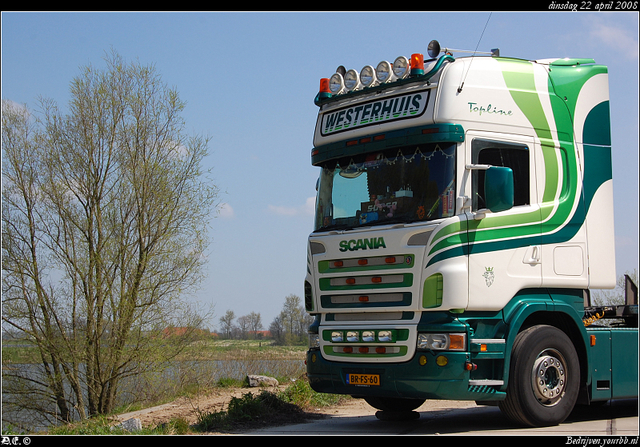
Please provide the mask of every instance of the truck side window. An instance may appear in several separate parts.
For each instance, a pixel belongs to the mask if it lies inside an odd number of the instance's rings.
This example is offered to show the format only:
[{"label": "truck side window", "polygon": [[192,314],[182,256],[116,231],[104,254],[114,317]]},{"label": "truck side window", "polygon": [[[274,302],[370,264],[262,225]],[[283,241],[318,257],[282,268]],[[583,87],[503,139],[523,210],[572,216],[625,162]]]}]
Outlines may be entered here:
[{"label": "truck side window", "polygon": [[[495,166],[508,167],[512,169],[514,177],[514,206],[525,205],[530,204],[530,181],[529,150],[527,146],[518,144],[496,142],[487,140],[476,139],[472,143],[472,162],[475,164],[485,164]],[[484,180],[485,172],[480,170],[472,171],[472,180],[473,210],[485,208],[484,191]]]}]

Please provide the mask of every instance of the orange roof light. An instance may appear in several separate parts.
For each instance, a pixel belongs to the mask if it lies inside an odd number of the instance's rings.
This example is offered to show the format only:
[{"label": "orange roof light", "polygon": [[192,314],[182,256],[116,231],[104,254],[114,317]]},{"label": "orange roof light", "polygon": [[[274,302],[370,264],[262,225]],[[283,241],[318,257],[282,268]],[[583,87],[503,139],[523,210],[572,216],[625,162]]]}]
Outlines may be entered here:
[{"label": "orange roof light", "polygon": [[411,71],[410,75],[413,76],[424,75],[424,61],[423,54],[416,53],[411,55],[410,63]]},{"label": "orange roof light", "polygon": [[321,78],[320,82],[320,86],[319,99],[324,99],[331,98],[332,94],[330,89],[329,78]]}]

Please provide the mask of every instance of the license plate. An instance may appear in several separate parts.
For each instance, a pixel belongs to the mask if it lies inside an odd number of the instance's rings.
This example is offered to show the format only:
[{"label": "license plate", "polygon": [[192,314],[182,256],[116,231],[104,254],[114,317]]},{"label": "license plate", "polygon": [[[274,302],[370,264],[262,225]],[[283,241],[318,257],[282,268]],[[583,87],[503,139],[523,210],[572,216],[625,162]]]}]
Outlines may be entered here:
[{"label": "license plate", "polygon": [[380,386],[380,376],[376,374],[347,374],[346,377],[347,384],[352,385]]}]

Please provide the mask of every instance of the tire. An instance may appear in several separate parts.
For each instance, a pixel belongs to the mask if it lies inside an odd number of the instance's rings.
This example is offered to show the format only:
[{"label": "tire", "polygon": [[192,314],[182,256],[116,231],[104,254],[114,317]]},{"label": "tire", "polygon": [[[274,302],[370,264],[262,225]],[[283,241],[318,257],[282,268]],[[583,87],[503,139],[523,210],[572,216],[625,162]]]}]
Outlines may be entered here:
[{"label": "tire", "polygon": [[578,396],[580,379],[580,370],[578,357],[572,342],[565,333],[555,327],[544,325],[538,325],[526,329],[517,335],[512,350],[506,399],[500,402],[499,406],[504,415],[516,423],[534,427],[557,425],[566,419],[574,408]]},{"label": "tire", "polygon": [[368,404],[377,409],[382,411],[399,412],[408,412],[416,409],[422,405],[425,401],[424,399],[397,398],[379,397],[365,397],[364,399]]}]

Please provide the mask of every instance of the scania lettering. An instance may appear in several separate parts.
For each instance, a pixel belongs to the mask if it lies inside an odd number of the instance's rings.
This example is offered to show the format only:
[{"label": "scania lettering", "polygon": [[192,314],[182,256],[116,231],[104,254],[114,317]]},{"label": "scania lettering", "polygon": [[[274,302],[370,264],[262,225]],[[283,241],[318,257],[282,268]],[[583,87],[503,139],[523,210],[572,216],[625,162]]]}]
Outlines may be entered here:
[{"label": "scania lettering", "polygon": [[354,239],[348,241],[344,240],[340,242],[340,251],[354,251],[362,249],[365,250],[368,248],[370,249],[387,248],[382,237],[377,238],[364,239],[352,240]]},{"label": "scania lettering", "polygon": [[356,70],[339,69],[329,78],[322,78],[315,103],[319,108],[310,163],[319,168],[314,228],[309,237],[304,307],[313,316],[306,362],[309,381],[315,391],[361,397],[381,412],[408,415],[429,399],[469,400],[499,406],[506,417],[526,426],[561,424],[576,405],[638,396],[637,294],[628,293],[626,305],[614,307],[591,306],[591,290],[616,287],[608,69],[591,59],[548,59],[532,61],[491,55],[458,57],[431,41],[426,62],[420,53]]}]

